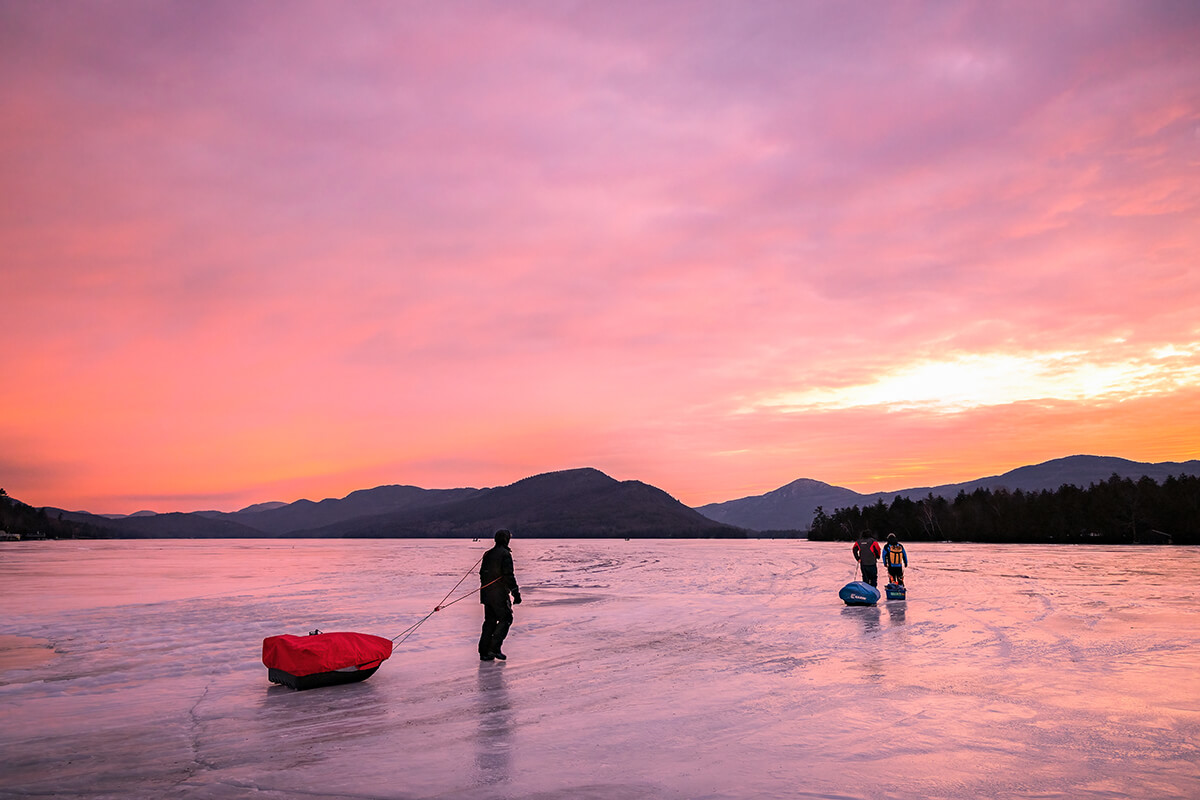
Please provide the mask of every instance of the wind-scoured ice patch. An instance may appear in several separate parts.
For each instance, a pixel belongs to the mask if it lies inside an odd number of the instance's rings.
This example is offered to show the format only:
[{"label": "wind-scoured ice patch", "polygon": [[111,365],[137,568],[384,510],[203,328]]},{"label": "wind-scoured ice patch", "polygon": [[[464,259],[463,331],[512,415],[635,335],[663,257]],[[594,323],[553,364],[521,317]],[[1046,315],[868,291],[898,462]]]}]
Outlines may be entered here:
[{"label": "wind-scoured ice patch", "polygon": [[56,655],[53,644],[47,640],[34,637],[5,635],[0,637],[0,675],[10,671],[25,671],[39,669],[54,659]]}]

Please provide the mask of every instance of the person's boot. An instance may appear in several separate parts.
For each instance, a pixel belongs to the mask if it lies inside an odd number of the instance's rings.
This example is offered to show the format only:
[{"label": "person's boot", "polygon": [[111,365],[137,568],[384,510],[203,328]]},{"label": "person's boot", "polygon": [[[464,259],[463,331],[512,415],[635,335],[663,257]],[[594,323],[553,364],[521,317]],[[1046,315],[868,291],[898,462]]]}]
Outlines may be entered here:
[{"label": "person's boot", "polygon": [[480,653],[480,661],[493,661],[496,657],[490,653]]},{"label": "person's boot", "polygon": [[490,654],[492,658],[500,660],[506,660],[507,656],[503,653],[497,650],[498,651],[494,651]]}]

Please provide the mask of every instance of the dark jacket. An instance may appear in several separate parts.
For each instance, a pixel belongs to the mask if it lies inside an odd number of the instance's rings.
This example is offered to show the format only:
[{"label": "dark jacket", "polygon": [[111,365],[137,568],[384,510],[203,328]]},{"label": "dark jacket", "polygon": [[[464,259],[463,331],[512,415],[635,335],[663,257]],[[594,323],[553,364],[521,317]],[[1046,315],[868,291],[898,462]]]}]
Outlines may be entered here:
[{"label": "dark jacket", "polygon": [[854,557],[862,564],[868,566],[874,566],[877,560],[881,555],[881,551],[879,543],[872,539],[863,538],[855,542],[852,549]]},{"label": "dark jacket", "polygon": [[480,567],[480,577],[481,585],[480,602],[489,605],[508,605],[510,591],[515,598],[521,596],[515,576],[512,555],[509,548],[501,544],[497,544],[483,555]]}]

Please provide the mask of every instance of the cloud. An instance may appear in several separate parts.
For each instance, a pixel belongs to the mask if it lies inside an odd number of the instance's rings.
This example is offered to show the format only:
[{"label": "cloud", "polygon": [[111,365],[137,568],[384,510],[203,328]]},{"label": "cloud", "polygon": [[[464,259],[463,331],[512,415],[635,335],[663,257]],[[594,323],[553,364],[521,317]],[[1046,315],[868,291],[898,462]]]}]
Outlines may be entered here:
[{"label": "cloud", "polygon": [[889,410],[915,409],[958,412],[981,407],[1043,401],[1082,403],[1113,402],[1154,395],[1167,395],[1182,389],[1200,388],[1200,342],[1181,347],[1170,345],[1153,351],[1146,358],[1112,361],[1084,352],[1014,354],[971,354],[938,361],[927,360],[903,364],[871,381],[855,385],[819,388],[759,398],[746,412],[769,409],[790,413],[868,407],[877,407]]},{"label": "cloud", "polygon": [[[46,492],[68,492],[109,468],[114,482],[156,494],[217,494],[241,481],[267,487],[358,481],[496,484],[521,473],[602,461],[635,478],[643,464],[670,488],[673,472],[697,494],[824,471],[797,456],[830,414],[850,413],[877,438],[852,450],[867,475],[878,451],[901,452],[912,444],[895,420],[942,414],[957,419],[1042,401],[1091,408],[1174,397],[1195,385],[1200,237],[1198,15],[1188,4],[1061,4],[1048,8],[923,3],[875,8],[817,3],[446,4],[427,6],[215,3],[195,7],[142,3],[74,8],[12,3],[0,7],[0,262],[10,334],[0,355],[0,435],[27,434],[30,470],[54,454],[82,470]],[[1124,436],[1097,423],[1095,451]]]}]

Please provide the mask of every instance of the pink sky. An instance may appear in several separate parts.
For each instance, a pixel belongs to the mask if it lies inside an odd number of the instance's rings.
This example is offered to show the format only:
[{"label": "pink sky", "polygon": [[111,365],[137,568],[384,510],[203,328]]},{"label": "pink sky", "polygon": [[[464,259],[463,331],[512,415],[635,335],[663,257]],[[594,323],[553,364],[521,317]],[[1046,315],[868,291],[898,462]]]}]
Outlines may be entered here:
[{"label": "pink sky", "polygon": [[321,499],[376,485],[497,486],[544,471],[584,466],[657,485],[691,506],[761,493],[805,476],[864,491],[961,481],[1079,452],[1155,461],[1200,459],[1200,4],[1182,2],[952,3],[39,3],[0,1],[0,486],[26,503],[102,511],[233,509],[264,500]]}]

